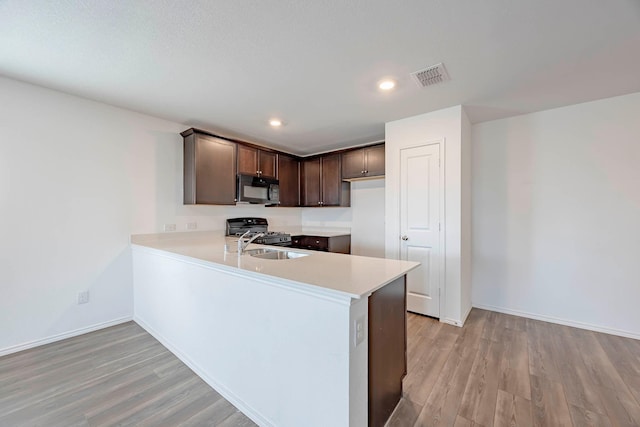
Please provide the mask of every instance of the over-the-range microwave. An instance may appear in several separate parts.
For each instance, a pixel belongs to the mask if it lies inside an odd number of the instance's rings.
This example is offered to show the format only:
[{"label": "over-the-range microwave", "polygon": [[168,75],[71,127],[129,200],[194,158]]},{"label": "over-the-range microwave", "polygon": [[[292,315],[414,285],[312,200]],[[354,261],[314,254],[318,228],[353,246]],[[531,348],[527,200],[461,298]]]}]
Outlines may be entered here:
[{"label": "over-the-range microwave", "polygon": [[237,202],[242,203],[247,203],[271,205],[276,205],[280,203],[279,198],[279,181],[276,179],[267,178],[249,175],[238,174],[237,179]]}]

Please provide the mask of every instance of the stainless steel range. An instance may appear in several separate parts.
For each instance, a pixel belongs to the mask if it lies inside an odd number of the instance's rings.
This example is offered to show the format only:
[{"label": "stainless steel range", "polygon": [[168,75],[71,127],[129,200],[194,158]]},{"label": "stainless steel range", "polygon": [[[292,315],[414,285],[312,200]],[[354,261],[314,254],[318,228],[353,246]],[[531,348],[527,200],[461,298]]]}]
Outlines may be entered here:
[{"label": "stainless steel range", "polygon": [[268,221],[264,218],[245,217],[243,218],[234,218],[226,220],[226,236],[241,236],[248,231],[250,232],[244,237],[250,238],[259,233],[263,233],[264,235],[256,238],[253,242],[259,244],[279,246],[291,246],[291,235],[286,233],[268,231]]}]

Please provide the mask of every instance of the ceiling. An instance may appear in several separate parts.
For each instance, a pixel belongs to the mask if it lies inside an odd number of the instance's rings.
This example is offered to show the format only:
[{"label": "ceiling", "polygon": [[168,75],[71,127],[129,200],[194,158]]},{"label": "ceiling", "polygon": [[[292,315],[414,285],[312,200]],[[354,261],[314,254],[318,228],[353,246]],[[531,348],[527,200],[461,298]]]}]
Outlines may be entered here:
[{"label": "ceiling", "polygon": [[[6,76],[163,118],[222,134],[263,144],[299,154],[308,154],[385,139],[383,123],[460,104],[464,105],[472,123],[640,91],[640,0],[484,0],[400,0],[259,0],[143,1],[61,0],[53,2],[26,0],[0,0],[0,74]],[[443,61],[452,80],[421,89],[410,78],[409,73]],[[399,84],[393,92],[381,93],[375,85],[384,75],[396,78]],[[268,126],[268,119],[276,116],[285,120],[285,126],[275,130]]]}]

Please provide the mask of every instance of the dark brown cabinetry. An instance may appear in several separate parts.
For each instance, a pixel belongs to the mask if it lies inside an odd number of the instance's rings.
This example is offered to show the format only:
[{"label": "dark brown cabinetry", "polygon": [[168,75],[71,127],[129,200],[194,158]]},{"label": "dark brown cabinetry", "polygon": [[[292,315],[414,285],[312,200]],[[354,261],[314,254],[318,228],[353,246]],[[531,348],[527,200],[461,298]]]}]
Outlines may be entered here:
[{"label": "dark brown cabinetry", "polygon": [[368,356],[369,363],[368,370],[368,400],[369,426],[376,427],[383,427],[402,396],[402,381],[407,372],[406,351],[406,309],[405,276],[403,276],[376,291],[369,297],[368,302],[369,307],[368,320],[369,331],[368,336],[369,349]]},{"label": "dark brown cabinetry", "polygon": [[272,178],[277,178],[277,154],[274,152],[265,151],[254,147],[238,144],[238,173],[242,174],[262,176]]},{"label": "dark brown cabinetry", "polygon": [[378,144],[367,147],[304,158],[257,146],[248,142],[221,137],[203,130],[191,128],[181,133],[184,138],[184,204],[236,204],[236,174],[252,175],[280,179],[280,206],[303,206],[307,207],[350,206],[350,185],[348,181],[384,176],[384,144]]},{"label": "dark brown cabinetry", "polygon": [[350,206],[350,189],[349,184],[342,181],[341,170],[341,161],[340,154],[331,154],[302,161],[300,177],[301,187],[301,205],[309,207],[338,206]]},{"label": "dark brown cabinetry", "polygon": [[299,161],[293,157],[281,154],[278,154],[278,169],[280,198],[280,206],[285,207],[294,207],[300,205],[299,165]]},{"label": "dark brown cabinetry", "polygon": [[225,140],[208,135],[199,133],[190,129],[181,134],[184,138],[184,204],[205,204],[230,205],[235,204],[236,192],[236,144]]},{"label": "dark brown cabinetry", "polygon": [[350,235],[343,235],[330,237],[306,235],[299,235],[297,236],[292,236],[292,242],[291,247],[295,248],[337,253],[350,254]]},{"label": "dark brown cabinetry", "polygon": [[382,144],[353,150],[342,153],[342,179],[349,180],[371,178],[384,176],[385,172],[385,146]]}]

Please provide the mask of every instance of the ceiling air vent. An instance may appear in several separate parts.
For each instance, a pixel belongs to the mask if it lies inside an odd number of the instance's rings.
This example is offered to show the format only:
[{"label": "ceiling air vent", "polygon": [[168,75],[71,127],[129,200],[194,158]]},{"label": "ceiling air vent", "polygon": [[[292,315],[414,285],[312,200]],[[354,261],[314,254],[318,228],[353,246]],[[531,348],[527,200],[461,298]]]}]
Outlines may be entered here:
[{"label": "ceiling air vent", "polygon": [[442,63],[440,63],[424,69],[411,73],[411,75],[418,85],[423,88],[428,86],[446,81],[450,79],[448,74]]}]

